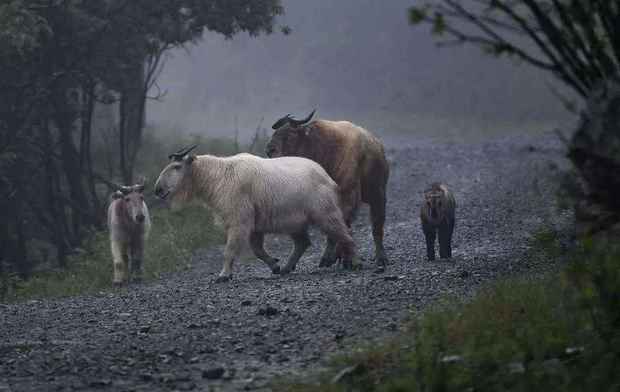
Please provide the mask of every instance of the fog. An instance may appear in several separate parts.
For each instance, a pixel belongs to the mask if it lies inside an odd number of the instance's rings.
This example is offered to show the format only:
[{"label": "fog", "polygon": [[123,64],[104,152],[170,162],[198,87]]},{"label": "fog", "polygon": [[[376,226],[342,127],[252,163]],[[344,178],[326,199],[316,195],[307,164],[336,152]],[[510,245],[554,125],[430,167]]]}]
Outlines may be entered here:
[{"label": "fog", "polygon": [[229,41],[214,33],[207,33],[199,44],[172,52],[159,79],[159,87],[168,92],[162,100],[148,103],[147,121],[162,129],[216,136],[232,134],[237,127],[242,136],[251,133],[262,119],[265,126],[269,126],[278,118],[287,113],[303,116],[315,107],[320,118],[346,119],[359,123],[379,132],[446,133],[466,135],[473,130],[486,129],[526,131],[552,127],[569,117],[548,88],[553,82],[550,76],[527,65],[485,55],[476,47],[438,48],[427,26],[410,26],[407,20],[407,8],[413,4],[413,0],[317,0],[311,1],[283,0],[286,14],[277,20],[293,29],[288,37],[280,33],[253,38],[242,32]]}]

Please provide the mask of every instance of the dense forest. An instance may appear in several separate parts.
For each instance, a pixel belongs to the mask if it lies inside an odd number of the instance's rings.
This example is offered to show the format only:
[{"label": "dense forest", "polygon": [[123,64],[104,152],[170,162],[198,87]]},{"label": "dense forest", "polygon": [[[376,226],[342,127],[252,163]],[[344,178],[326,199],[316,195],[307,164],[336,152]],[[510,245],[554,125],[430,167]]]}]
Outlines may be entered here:
[{"label": "dense forest", "polygon": [[143,136],[146,99],[158,99],[163,93],[157,89],[157,77],[163,65],[162,58],[168,50],[195,43],[207,29],[229,38],[242,31],[253,36],[274,31],[276,16],[284,12],[278,0],[253,1],[249,0],[176,1],[128,0],[89,1],[85,0],[50,1],[36,0],[12,0],[0,4],[0,214],[3,223],[0,228],[0,267],[27,278],[36,262],[46,261],[63,268],[67,258],[92,231],[103,228],[107,195],[118,183],[134,183],[134,167]]}]

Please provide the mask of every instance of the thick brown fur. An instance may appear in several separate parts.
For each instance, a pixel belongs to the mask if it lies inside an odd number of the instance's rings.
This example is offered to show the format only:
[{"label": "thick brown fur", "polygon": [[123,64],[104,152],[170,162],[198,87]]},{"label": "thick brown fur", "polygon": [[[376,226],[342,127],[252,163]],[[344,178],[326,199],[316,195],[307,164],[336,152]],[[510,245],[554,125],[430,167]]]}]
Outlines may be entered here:
[{"label": "thick brown fur", "polygon": [[456,203],[453,195],[449,190],[446,185],[438,183],[433,183],[424,193],[424,200],[421,207],[420,214],[421,222],[426,241],[427,249],[427,256],[428,260],[435,260],[435,239],[438,233],[438,238],[440,250],[440,258],[452,258],[451,242],[455,224],[455,215]]},{"label": "thick brown fur", "polygon": [[[386,200],[386,190],[389,173],[389,166],[385,157],[384,147],[381,141],[365,129],[346,121],[316,120],[304,125],[296,126],[288,123],[275,131],[267,147],[268,156],[273,157],[289,155],[306,157],[319,163],[338,185],[342,208],[346,223],[350,228],[361,201],[369,204],[375,245],[375,259],[378,268],[383,269],[387,261],[383,243]],[[336,257],[335,245],[328,243],[323,258],[326,265],[331,264]]]}]

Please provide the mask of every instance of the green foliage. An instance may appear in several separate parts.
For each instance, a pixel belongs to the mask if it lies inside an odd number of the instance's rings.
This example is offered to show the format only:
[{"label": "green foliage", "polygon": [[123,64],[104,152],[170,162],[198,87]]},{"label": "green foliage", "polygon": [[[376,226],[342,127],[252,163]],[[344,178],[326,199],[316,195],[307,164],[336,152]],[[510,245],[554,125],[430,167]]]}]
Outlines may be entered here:
[{"label": "green foliage", "polygon": [[[65,270],[41,271],[29,279],[23,280],[13,273],[0,274],[0,301],[15,301],[33,298],[68,296],[105,290],[111,288],[112,264],[109,240],[107,230],[94,233],[84,245],[83,251],[70,257],[68,261],[69,268]],[[214,225],[213,218],[208,209],[201,205],[191,205],[179,211],[174,211],[161,207],[150,207],[153,228],[145,250],[145,280],[157,279],[164,273],[188,268],[193,252],[198,249],[208,247],[214,243],[223,241],[223,234],[218,226]],[[148,128],[137,164],[137,170],[147,183],[147,205],[155,205],[150,188],[163,168],[168,163],[167,156],[170,152],[194,143],[199,145],[198,152],[224,156],[246,151],[257,153],[264,151],[264,145],[267,141],[265,131],[259,129],[249,145],[241,144],[237,141],[229,138],[210,138],[199,135],[180,136],[178,132],[166,129]]]},{"label": "green foliage", "polygon": [[479,47],[485,52],[494,56],[514,56],[524,62],[548,72],[584,98],[601,81],[620,73],[620,38],[617,27],[620,23],[620,9],[615,1],[574,0],[570,1],[526,0],[482,0],[476,1],[422,0],[408,10],[410,24],[430,24],[432,34],[440,37],[441,43],[458,44],[469,43]]},{"label": "green foliage", "polygon": [[[45,242],[55,248],[54,266],[66,267],[72,259],[67,257],[87,239],[92,231],[103,227],[105,193],[118,182],[131,182],[142,140],[146,97],[163,67],[163,55],[168,49],[196,42],[207,29],[230,38],[241,31],[254,35],[272,33],[278,15],[284,12],[279,0],[203,0],[124,0],[84,1],[5,0],[0,3],[0,145],[0,215],[4,219],[0,229],[0,261],[7,264],[9,272],[17,271],[21,278],[27,278],[35,267],[43,262],[30,251],[29,243],[33,240]],[[109,124],[100,124],[100,112],[106,111]],[[106,149],[98,148],[95,143],[105,137]],[[285,26],[280,26],[284,32],[291,31]]]},{"label": "green foliage", "polygon": [[[413,320],[403,334],[385,344],[351,355],[332,364],[332,370],[322,375],[315,383],[276,384],[276,390],[299,391],[453,391],[474,390],[489,391],[504,390],[519,391],[536,390],[559,391],[614,390],[620,386],[620,273],[620,244],[600,241],[594,244],[586,241],[573,255],[574,260],[563,272],[538,280],[524,279],[507,281],[492,285],[465,304],[452,301],[440,304]],[[355,365],[356,372],[334,383],[332,377],[345,367]],[[550,233],[541,233],[536,236],[541,243],[555,242]]]},{"label": "green foliage", "polygon": [[[163,208],[151,209],[151,216],[153,227],[145,249],[144,276],[147,281],[157,279],[163,274],[188,268],[194,250],[206,247],[222,239],[222,234],[213,223],[212,215],[202,206],[194,205],[178,211],[173,211]],[[48,271],[37,273],[28,280],[16,282],[14,289],[8,292],[7,299],[11,301],[19,301],[27,299],[67,296],[96,292],[100,290],[108,290],[112,288],[112,262],[108,232],[98,232],[85,245],[84,251],[71,257],[69,269],[64,270]]]},{"label": "green foliage", "polygon": [[20,56],[24,56],[38,48],[40,44],[40,39],[45,36],[49,36],[52,32],[45,19],[26,8],[23,1],[19,1],[13,0],[0,5],[0,53],[7,54],[13,51],[17,52]]},{"label": "green foliage", "polygon": [[425,8],[417,7],[410,7],[409,10],[409,20],[411,24],[418,24],[426,20],[427,14],[427,12]]},{"label": "green foliage", "polygon": [[530,244],[534,249],[538,249],[543,251],[548,257],[553,259],[559,257],[562,253],[562,248],[556,232],[552,230],[547,229],[543,229],[535,233],[530,242]]}]

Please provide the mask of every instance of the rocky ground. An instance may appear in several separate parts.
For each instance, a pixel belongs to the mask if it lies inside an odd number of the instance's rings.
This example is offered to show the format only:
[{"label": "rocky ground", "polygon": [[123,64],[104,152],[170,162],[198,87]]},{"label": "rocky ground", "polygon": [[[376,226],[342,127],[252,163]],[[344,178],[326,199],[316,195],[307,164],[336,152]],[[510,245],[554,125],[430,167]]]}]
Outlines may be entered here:
[{"label": "rocky ground", "polygon": [[[484,283],[503,276],[530,274],[535,276],[551,267],[530,249],[532,234],[541,229],[568,225],[569,217],[558,214],[554,207],[557,168],[565,164],[557,137],[550,135],[506,137],[475,143],[445,143],[404,138],[390,141],[388,151],[392,170],[389,184],[386,246],[391,262],[386,273],[379,276],[372,271],[372,243],[366,210],[362,211],[354,226],[355,237],[365,268],[359,271],[319,270],[317,266],[323,239],[313,234],[314,244],[291,276],[273,276],[260,261],[248,261],[236,265],[234,281],[224,284],[213,284],[221,265],[221,246],[198,253],[190,271],[173,274],[159,281],[91,296],[0,305],[0,391],[102,390],[115,391],[202,390],[239,390],[266,389],[274,376],[295,377],[317,370],[331,354],[344,351],[357,344],[394,335],[405,318],[443,295],[467,296]],[[453,189],[458,203],[453,261],[425,261],[425,246],[417,215],[424,187],[432,180],[443,180]],[[287,238],[268,238],[268,249],[283,260],[292,245]]]}]

